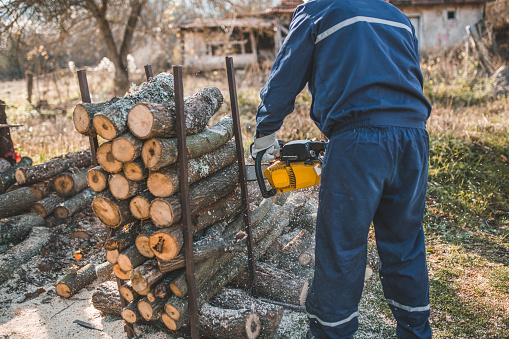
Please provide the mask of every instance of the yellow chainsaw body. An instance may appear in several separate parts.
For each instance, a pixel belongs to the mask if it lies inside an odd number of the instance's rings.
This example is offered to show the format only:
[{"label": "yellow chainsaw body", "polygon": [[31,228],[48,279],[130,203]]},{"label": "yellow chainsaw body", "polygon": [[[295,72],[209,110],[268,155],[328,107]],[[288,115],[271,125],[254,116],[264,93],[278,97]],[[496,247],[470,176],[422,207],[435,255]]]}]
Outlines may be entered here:
[{"label": "yellow chainsaw body", "polygon": [[287,166],[287,163],[283,161],[277,161],[265,170],[264,175],[267,179],[271,187],[275,189],[277,193],[281,193],[285,192],[318,185],[321,179],[321,171],[322,165],[320,161],[304,162],[305,161],[297,162],[290,162],[290,166]]}]

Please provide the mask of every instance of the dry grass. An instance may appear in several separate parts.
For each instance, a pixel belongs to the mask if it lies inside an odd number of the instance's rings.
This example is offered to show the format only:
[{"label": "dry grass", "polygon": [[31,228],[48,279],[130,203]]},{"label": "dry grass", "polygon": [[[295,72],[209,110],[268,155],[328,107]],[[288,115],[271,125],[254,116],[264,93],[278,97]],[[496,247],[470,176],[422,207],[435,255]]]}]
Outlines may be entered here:
[{"label": "dry grass", "polygon": [[[482,338],[509,337],[509,236],[508,200],[509,116],[509,99],[490,100],[485,87],[465,85],[465,80],[454,80],[451,74],[451,81],[444,83],[445,79],[431,78],[426,89],[443,99],[436,102],[427,127],[432,139],[432,152],[427,213],[425,219],[431,287],[432,311],[432,326],[436,338]],[[36,163],[49,158],[88,147],[88,139],[75,132],[71,120],[72,108],[80,99],[76,76],[64,73],[56,86],[51,77],[40,81],[36,99],[47,99],[52,109],[36,110],[26,102],[26,89],[23,80],[0,84],[0,98],[8,103],[8,118],[10,123],[24,123],[23,127],[11,130],[16,149],[23,155],[32,157]],[[255,115],[259,100],[259,91],[267,77],[267,73],[258,69],[236,71],[237,88],[245,145],[251,142],[255,127]],[[282,140],[321,138],[321,134],[308,117],[310,97],[304,90],[297,99],[295,112],[288,117],[278,135]],[[374,312],[366,318],[370,325],[361,329],[358,338],[371,337],[363,331],[384,333],[389,338],[388,329],[394,326],[383,298],[379,280],[375,279],[366,287],[369,291],[364,302],[365,308]],[[230,103],[226,71],[218,71],[213,73],[186,75],[184,82],[184,94],[189,95],[206,86],[216,85],[226,98],[219,116],[230,112]],[[94,102],[108,99],[111,95],[111,75],[103,72],[89,72],[89,84]],[[139,84],[144,77],[138,74],[135,80]],[[448,69],[440,62],[439,69],[443,72]]]}]

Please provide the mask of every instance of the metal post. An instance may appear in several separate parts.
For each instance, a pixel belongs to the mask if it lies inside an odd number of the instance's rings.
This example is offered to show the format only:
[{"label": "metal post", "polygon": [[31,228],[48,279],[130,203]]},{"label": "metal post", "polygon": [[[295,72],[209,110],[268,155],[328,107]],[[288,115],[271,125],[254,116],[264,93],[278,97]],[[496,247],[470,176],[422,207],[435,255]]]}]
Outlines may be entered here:
[{"label": "metal post", "polygon": [[[84,103],[91,103],[91,99],[89,91],[87,79],[86,74],[86,70],[82,69],[77,71],[78,78],[81,95],[82,101]],[[90,136],[89,139],[91,149],[92,157],[92,163],[94,166],[98,166],[96,154],[98,146],[98,141],[97,136]]]},{"label": "metal post", "polygon": [[153,77],[153,73],[152,68],[150,64],[148,64],[144,66],[146,77],[147,81],[151,78]]},{"label": "metal post", "polygon": [[184,242],[186,269],[186,276],[188,288],[188,295],[189,315],[191,331],[191,338],[195,339],[199,338],[198,327],[198,316],[197,291],[194,274],[195,274],[193,250],[193,227],[191,219],[189,195],[188,170],[188,166],[185,125],[183,86],[182,66],[173,66],[175,98],[176,126],[178,149],[178,154],[180,190],[183,229],[184,233]]},{"label": "metal post", "polygon": [[250,285],[249,289],[252,295],[256,295],[256,291],[254,288],[256,276],[255,269],[255,265],[256,265],[253,251],[252,230],[250,219],[249,203],[248,199],[247,180],[245,163],[240,120],[237,94],[234,70],[233,59],[232,57],[226,57],[226,64],[229,88],[235,139],[239,169],[239,179],[241,188],[242,202],[242,209],[244,222],[247,232],[248,263],[250,275]]}]

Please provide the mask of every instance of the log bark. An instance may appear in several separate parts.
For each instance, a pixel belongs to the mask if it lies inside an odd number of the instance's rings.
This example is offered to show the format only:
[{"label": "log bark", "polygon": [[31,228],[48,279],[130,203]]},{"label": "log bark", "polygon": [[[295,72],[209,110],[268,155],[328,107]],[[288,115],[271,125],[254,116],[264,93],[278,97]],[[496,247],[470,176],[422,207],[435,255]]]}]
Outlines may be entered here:
[{"label": "log bark", "polygon": [[58,194],[52,193],[54,194],[51,194],[47,197],[33,204],[32,208],[31,206],[31,211],[36,213],[43,217],[44,218],[48,216],[53,213],[53,212],[58,205],[65,201],[65,198],[57,195]]},{"label": "log bark", "polygon": [[27,262],[35,256],[39,254],[42,249],[51,241],[51,231],[45,227],[33,227],[30,232],[27,238],[17,245],[14,246],[0,256],[0,284],[1,284],[10,278],[13,272],[23,264]]},{"label": "log bark", "polygon": [[[226,264],[207,281],[204,285],[199,287],[198,306],[200,307],[209,300],[224,286],[243,270],[247,270],[247,256],[243,253],[238,253],[228,260]],[[282,208],[277,211],[278,218],[266,235],[266,229],[261,222],[256,229],[253,237],[256,243],[254,255],[257,259],[264,254],[266,250],[272,243],[276,239],[280,236],[283,230],[289,224],[288,209]],[[178,329],[184,324],[188,323],[188,304],[186,298],[180,299],[176,296],[171,296],[165,306],[165,311],[175,322],[175,327]],[[257,237],[263,237],[261,240]]]},{"label": "log bark", "polygon": [[96,195],[96,193],[90,189],[86,188],[79,193],[63,202],[56,207],[54,213],[55,216],[60,219],[65,219],[70,217],[76,213],[90,207],[92,202]]},{"label": "log bark", "polygon": [[112,140],[112,153],[115,159],[123,163],[131,162],[141,155],[142,145],[143,147],[143,141],[139,139],[129,132],[127,132]]},{"label": "log bark", "polygon": [[101,166],[96,166],[96,167],[89,169],[87,173],[87,178],[88,186],[93,190],[96,192],[101,192],[107,188],[108,184],[109,173],[107,171],[103,170]]},{"label": "log bark", "polygon": [[28,186],[33,192],[35,197],[36,201],[38,201],[46,197],[51,194],[53,187],[53,179],[48,179],[48,180],[41,182]]},{"label": "log bark", "polygon": [[[296,305],[303,305],[308,292],[309,282],[307,278],[301,278],[290,272],[279,269],[262,262],[258,262],[256,266],[256,278],[254,287],[259,295],[266,298]],[[248,287],[249,283],[249,275],[246,269],[244,271],[237,275],[232,284],[239,287],[244,288]]]},{"label": "log bark", "polygon": [[106,102],[98,103],[80,103],[75,106],[73,113],[73,122],[76,130],[83,135],[90,136],[95,136],[96,132],[93,126],[92,120],[95,114],[102,111],[107,107],[118,101],[119,97],[114,97]]},{"label": "log bark", "polygon": [[24,211],[29,209],[36,202],[35,197],[33,192],[30,188],[26,187],[22,187],[22,188],[0,195],[0,218],[3,218],[19,214]]},{"label": "log bark", "polygon": [[161,103],[173,100],[174,96],[173,89],[173,76],[168,73],[160,73],[143,84],[138,88],[120,99],[100,112],[94,115],[93,120],[93,126],[98,134],[107,140],[111,140],[120,135],[127,130],[127,117],[128,113],[135,104],[141,102],[152,102]]},{"label": "log bark", "polygon": [[261,334],[270,335],[276,333],[284,313],[284,307],[261,301],[248,295],[245,291],[239,289],[223,288],[208,302],[213,306],[238,310],[241,309],[247,309],[255,313],[259,316],[261,325]]},{"label": "log bark", "polygon": [[95,197],[92,203],[92,208],[95,214],[105,225],[110,227],[115,228],[128,224],[136,220],[132,215],[129,209],[129,205],[130,201],[128,199],[124,200],[115,200],[110,192],[106,191]]},{"label": "log bark", "polygon": [[[214,126],[199,133],[187,137],[186,142],[188,157],[190,159],[199,157],[214,150],[227,143],[233,137],[233,122],[231,116],[228,115],[223,118]],[[145,141],[142,150],[142,158],[146,167],[151,170],[155,171],[172,164],[177,161],[177,142],[176,138],[165,139],[161,138],[152,138]]]},{"label": "log bark", "polygon": [[302,214],[293,218],[291,221],[292,226],[295,228],[299,228],[308,230],[310,232],[314,232],[315,228],[316,230],[317,213],[316,212],[314,213],[310,213]]},{"label": "log bark", "polygon": [[56,193],[60,196],[64,197],[68,197],[73,196],[77,194],[87,187],[87,176],[88,168],[81,170],[61,173],[56,176],[54,180],[54,189]]},{"label": "log bark", "polygon": [[123,164],[123,172],[127,179],[134,181],[138,181],[146,179],[149,175],[149,171],[145,166],[142,159],[138,158],[131,162],[127,162]]},{"label": "log bark", "polygon": [[[8,160],[11,164],[15,164],[16,162],[15,150],[14,149],[10,131],[10,128],[0,128],[0,158]],[[0,100],[0,124],[7,124],[7,117],[5,109],[6,105],[4,101]]]},{"label": "log bark", "polygon": [[59,280],[56,286],[56,292],[60,297],[68,298],[80,291],[83,288],[89,285],[98,279],[101,280],[105,280],[110,277],[112,270],[112,265],[107,262],[100,264],[89,264],[77,270],[70,270],[63,278]]},{"label": "log bark", "polygon": [[151,223],[146,223],[143,227],[136,239],[135,244],[137,248],[140,253],[148,258],[154,258],[155,256],[150,246],[150,236],[159,229]]},{"label": "log bark", "polygon": [[236,310],[220,308],[206,304],[201,307],[199,314],[199,330],[205,335],[212,338],[249,338],[247,339],[257,338],[261,332],[262,326],[258,314],[248,309],[240,309]]},{"label": "log bark", "polygon": [[[226,239],[207,239],[200,241],[194,243],[193,250],[194,262],[197,263],[203,261],[212,257],[216,257],[221,254],[227,252],[241,251],[245,249],[245,244],[243,247],[240,242],[244,240],[247,235],[243,232],[240,232]],[[180,253],[175,258],[166,261],[158,259],[159,270],[163,273],[169,272],[181,268],[185,267],[185,253]]]},{"label": "log bark", "polygon": [[130,279],[133,289],[138,292],[145,290],[164,277],[164,273],[160,272],[157,266],[157,261],[152,259],[139,266],[131,271]]},{"label": "log bark", "polygon": [[183,235],[183,231],[181,227],[177,226],[177,227],[168,228],[164,230],[155,232],[151,235],[149,241],[150,247],[155,256],[159,259],[164,260],[170,260],[176,257],[182,248],[184,242]]},{"label": "log bark", "polygon": [[[238,184],[238,168],[237,164],[233,164],[208,177],[197,182],[190,186],[189,194],[191,214],[195,213],[201,208],[211,204],[219,200],[233,191]],[[163,227],[167,227],[178,222],[181,218],[181,205],[179,196],[173,196],[166,198],[157,198],[150,204],[150,216],[152,221],[156,226]]]},{"label": "log bark", "polygon": [[81,168],[91,166],[91,154],[90,150],[83,151],[74,153],[70,153],[59,157],[53,158],[41,164],[33,166],[16,168],[15,177],[18,184],[23,185],[28,185],[49,179],[62,172],[66,171],[71,168]]},{"label": "log bark", "polygon": [[137,236],[141,229],[139,223],[132,223],[126,230],[121,232],[117,232],[114,236],[107,239],[104,244],[104,249],[108,251],[117,250],[122,251],[128,248],[133,245]]},{"label": "log bark", "polygon": [[[173,101],[161,104],[155,103],[138,103],[131,109],[128,115],[127,122],[130,131],[137,137],[141,139],[145,139],[157,137],[172,137],[176,136],[175,105]],[[223,102],[223,97],[219,89],[211,86],[200,90],[195,94],[184,99],[184,108],[186,132],[187,135],[195,134],[204,130],[207,126],[210,119],[220,108]]]},{"label": "log bark", "polygon": [[96,290],[93,292],[91,300],[94,308],[102,312],[102,313],[112,315],[117,317],[121,317],[122,308],[120,300],[120,296],[118,288],[116,282],[110,281],[105,281],[97,286]]},{"label": "log bark", "polygon": [[117,263],[122,270],[128,272],[144,263],[148,258],[147,258],[140,254],[136,247],[134,245],[120,253],[118,258]]},{"label": "log bark", "polygon": [[121,314],[122,318],[127,322],[133,324],[137,322],[138,320],[142,319],[137,307],[137,301],[132,301],[122,310]]},{"label": "log bark", "polygon": [[[218,271],[222,269],[222,267],[227,266],[229,261],[236,255],[232,252],[227,252],[217,256],[211,256],[208,260],[198,263],[195,267],[195,280],[198,287],[202,286]],[[281,208],[277,206],[273,206],[265,216],[265,217],[257,226],[253,232],[253,242],[255,243],[259,241],[269,229],[273,227],[276,221]],[[172,292],[177,296],[181,298],[187,294],[187,282],[185,272],[177,277],[170,285]],[[233,227],[237,228],[244,224],[242,216],[240,216],[238,225],[233,223],[229,227]],[[224,233],[231,233],[227,229]]]},{"label": "log bark", "polygon": [[7,160],[4,158],[0,158],[0,173],[4,172],[12,167],[11,163]]},{"label": "log bark", "polygon": [[121,171],[123,167],[123,163],[115,159],[111,150],[112,148],[112,142],[105,142],[98,147],[96,155],[98,164],[108,173],[117,173]]},{"label": "log bark", "polygon": [[0,244],[16,243],[21,241],[27,237],[33,227],[40,227],[45,225],[45,220],[40,216],[34,213],[26,214],[15,216],[8,218],[0,219]]},{"label": "log bark", "polygon": [[32,166],[32,159],[28,157],[22,157],[18,163],[12,166],[7,170],[0,173],[0,194],[1,194],[7,191],[10,187],[16,183],[15,173],[18,168],[22,167],[26,168],[27,167]]},{"label": "log bark", "polygon": [[110,192],[112,193],[113,197],[119,200],[122,200],[130,198],[134,196],[138,193],[146,189],[146,182],[142,181],[133,181],[129,180],[121,173],[117,173],[111,175],[108,180],[108,184]]},{"label": "log bark", "polygon": [[282,235],[276,242],[274,247],[274,252],[271,252],[271,261],[278,264],[276,265],[280,268],[288,268],[293,263],[297,262],[299,257],[311,243],[312,235],[309,231],[305,230],[297,229]]},{"label": "log bark", "polygon": [[131,199],[129,207],[132,215],[137,219],[142,220],[149,219],[150,215],[149,211],[151,202],[156,198],[147,190],[141,192],[137,195]]},{"label": "log bark", "polygon": [[[188,180],[190,184],[209,176],[223,168],[230,165],[236,161],[236,148],[234,140],[233,140],[213,151],[198,158],[192,159],[189,162]],[[180,190],[180,178],[177,163],[168,167],[163,168],[157,172],[150,173],[147,182],[147,187],[154,196],[159,197],[168,197]]]}]

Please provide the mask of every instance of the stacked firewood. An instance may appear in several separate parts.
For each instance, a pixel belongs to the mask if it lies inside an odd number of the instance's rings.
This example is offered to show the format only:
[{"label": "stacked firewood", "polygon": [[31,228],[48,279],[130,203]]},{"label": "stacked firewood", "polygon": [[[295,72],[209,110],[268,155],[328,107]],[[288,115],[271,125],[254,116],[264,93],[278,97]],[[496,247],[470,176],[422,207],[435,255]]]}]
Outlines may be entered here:
[{"label": "stacked firewood", "polygon": [[[87,172],[88,186],[97,193],[92,203],[93,212],[107,226],[117,232],[105,242],[106,262],[98,265],[90,264],[75,272],[70,272],[58,282],[56,289],[60,296],[69,297],[94,280],[112,271],[124,283],[119,289],[111,280],[100,285],[92,299],[94,306],[105,313],[119,314],[130,324],[147,321],[174,331],[184,331],[189,322],[185,255],[194,255],[200,329],[212,337],[223,338],[242,337],[253,338],[262,332],[268,334],[276,331],[282,316],[283,308],[253,298],[243,291],[224,288],[228,284],[233,283],[240,288],[249,285],[246,246],[246,237],[235,145],[232,118],[227,115],[210,127],[209,119],[221,108],[223,100],[221,92],[215,87],[207,87],[184,99],[187,153],[189,160],[189,197],[195,241],[193,254],[184,254],[183,247],[182,211],[179,190],[180,177],[177,162],[177,145],[175,126],[175,104],[173,100],[172,76],[162,72],[123,98],[115,98],[103,103],[78,105],[74,112],[75,127],[81,133],[92,136],[96,133],[108,141],[100,145],[96,155],[99,165]],[[255,186],[250,186],[249,195],[255,257],[260,258],[271,249],[288,226],[295,209],[294,199],[283,205],[286,195],[274,203],[272,199],[260,201],[260,190]],[[291,273],[270,265],[258,264],[257,269],[262,277],[255,286],[268,297],[299,305],[303,305],[308,282]],[[120,305],[120,294],[128,304],[123,309]]]},{"label": "stacked firewood", "polygon": [[5,246],[7,251],[0,256],[0,283],[10,278],[15,268],[24,263],[39,252],[41,248],[47,245],[51,237],[50,229],[43,226],[53,226],[63,222],[77,212],[82,210],[90,205],[95,194],[87,185],[86,174],[91,164],[91,151],[82,151],[53,158],[43,163],[32,166],[32,159],[23,156],[18,163],[4,168],[0,173],[0,246]]}]

